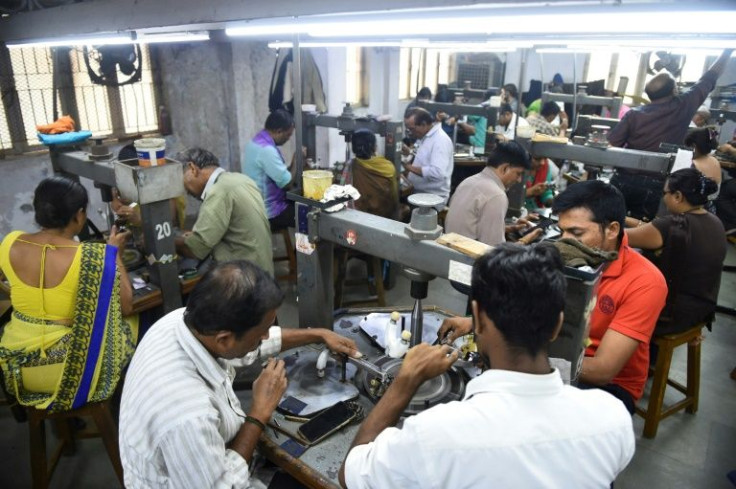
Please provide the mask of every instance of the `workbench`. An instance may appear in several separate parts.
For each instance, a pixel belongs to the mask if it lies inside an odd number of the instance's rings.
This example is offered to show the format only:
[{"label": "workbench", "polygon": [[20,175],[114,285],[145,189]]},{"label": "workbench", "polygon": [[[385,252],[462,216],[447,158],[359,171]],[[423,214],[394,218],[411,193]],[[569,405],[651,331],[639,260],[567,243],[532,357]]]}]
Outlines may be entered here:
[{"label": "workbench", "polygon": [[[300,457],[296,458],[285,451],[280,445],[292,438],[286,433],[295,433],[301,423],[288,420],[281,412],[275,411],[266,431],[262,433],[258,447],[261,454],[277,465],[307,487],[315,489],[332,489],[339,488],[338,475],[340,467],[360,426],[358,422],[354,422],[336,432],[321,442],[308,448]],[[338,310],[333,328],[335,332],[355,340],[359,349],[369,361],[384,354],[358,327],[360,318],[364,315],[373,312],[390,312],[394,310],[407,313],[407,307],[401,308],[382,308]],[[362,389],[356,402],[363,408],[366,416],[375,405]],[[423,308],[425,316],[438,315],[441,319],[455,315],[434,306],[427,306]],[[292,355],[297,351],[314,350],[314,346],[310,345],[280,353],[281,358]],[[331,362],[332,368],[339,368],[339,362]],[[351,316],[340,317],[341,312]]]}]

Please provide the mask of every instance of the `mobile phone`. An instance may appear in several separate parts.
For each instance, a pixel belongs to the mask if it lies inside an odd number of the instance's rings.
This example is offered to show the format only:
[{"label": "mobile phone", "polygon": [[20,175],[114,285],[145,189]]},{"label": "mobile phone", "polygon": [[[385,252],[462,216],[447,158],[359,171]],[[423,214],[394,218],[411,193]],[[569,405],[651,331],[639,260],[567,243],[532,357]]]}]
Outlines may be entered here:
[{"label": "mobile phone", "polygon": [[543,218],[533,226],[521,231],[521,236],[523,237],[537,229],[541,229],[546,230],[550,226],[556,222],[551,219],[547,218]]},{"label": "mobile phone", "polygon": [[308,421],[298,428],[297,433],[301,437],[310,445],[316,444],[328,436],[346,425],[356,417],[357,413],[354,409],[344,402],[340,401]]}]

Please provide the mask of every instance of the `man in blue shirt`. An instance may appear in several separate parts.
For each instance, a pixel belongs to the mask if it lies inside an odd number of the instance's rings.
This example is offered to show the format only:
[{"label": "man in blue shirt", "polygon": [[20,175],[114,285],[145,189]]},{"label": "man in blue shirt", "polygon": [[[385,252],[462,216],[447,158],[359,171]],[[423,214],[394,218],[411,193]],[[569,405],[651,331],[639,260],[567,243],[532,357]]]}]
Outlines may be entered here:
[{"label": "man in blue shirt", "polygon": [[295,167],[292,163],[290,170],[278,148],[290,139],[294,131],[294,120],[290,113],[282,109],[278,109],[270,114],[266,120],[264,129],[259,132],[246,146],[242,167],[242,172],[254,181],[262,194],[266,208],[267,215],[272,230],[276,230],[294,226],[295,221],[294,206],[287,201],[286,194],[286,187],[293,181]]}]

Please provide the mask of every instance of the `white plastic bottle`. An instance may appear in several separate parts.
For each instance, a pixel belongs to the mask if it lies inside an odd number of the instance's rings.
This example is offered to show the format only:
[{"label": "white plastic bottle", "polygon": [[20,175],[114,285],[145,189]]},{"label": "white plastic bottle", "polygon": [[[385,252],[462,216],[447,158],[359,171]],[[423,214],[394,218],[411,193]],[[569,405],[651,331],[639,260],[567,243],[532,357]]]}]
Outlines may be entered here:
[{"label": "white plastic bottle", "polygon": [[391,352],[394,347],[398,345],[399,341],[400,328],[399,323],[401,316],[399,312],[393,311],[390,316],[390,318],[385,330],[384,336],[385,354],[389,356],[392,356]]},{"label": "white plastic bottle", "polygon": [[401,339],[396,342],[392,348],[389,355],[393,358],[402,358],[407,352],[409,348],[411,336],[411,332],[406,330],[401,333]]}]

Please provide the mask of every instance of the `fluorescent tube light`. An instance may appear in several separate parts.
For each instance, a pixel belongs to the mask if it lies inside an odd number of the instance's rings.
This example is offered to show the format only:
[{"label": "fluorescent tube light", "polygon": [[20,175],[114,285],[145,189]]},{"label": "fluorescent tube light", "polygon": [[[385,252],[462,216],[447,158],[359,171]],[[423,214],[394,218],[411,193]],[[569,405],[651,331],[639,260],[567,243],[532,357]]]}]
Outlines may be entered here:
[{"label": "fluorescent tube light", "polygon": [[39,47],[59,47],[63,46],[100,45],[129,44],[133,42],[130,34],[115,34],[117,35],[73,38],[62,38],[44,39],[28,41],[9,41],[6,43],[8,48]]},{"label": "fluorescent tube light", "polygon": [[180,32],[158,33],[153,33],[137,32],[135,43],[145,44],[162,43],[181,43],[201,41],[206,41],[210,39],[209,33],[205,31],[200,31],[196,32]]},{"label": "fluorescent tube light", "polygon": [[736,48],[736,39],[726,39],[720,40],[708,39],[618,39],[614,41],[610,40],[569,40],[560,42],[571,48],[588,48],[596,46],[614,50],[625,48],[644,50],[663,49],[701,49],[720,50],[728,48]]},{"label": "fluorescent tube light", "polygon": [[[329,48],[364,47],[389,47],[412,48],[423,48],[452,51],[456,52],[461,51],[484,52],[510,52],[515,50],[520,47],[532,47],[521,44],[519,45],[477,42],[451,42],[420,40],[382,41],[367,41],[307,41],[299,43],[300,48],[316,48],[320,47]],[[270,42],[267,47],[276,49],[281,48],[293,48],[293,42]]]},{"label": "fluorescent tube light", "polygon": [[564,47],[560,48],[541,48],[535,49],[535,52],[539,54],[584,54],[593,52],[608,51],[605,47],[601,47],[581,48],[571,48]]},{"label": "fluorescent tube light", "polygon": [[359,16],[316,16],[252,21],[243,25],[226,29],[227,36],[261,36],[265,37],[296,34],[305,34],[314,38],[351,37],[373,38],[390,36],[403,37],[416,35],[435,36],[459,34],[468,35],[512,35],[516,34],[539,35],[596,35],[609,34],[618,36],[670,34],[677,37],[692,31],[692,25],[708,25],[708,35],[725,35],[733,40],[734,34],[733,27],[736,23],[736,10],[716,11],[622,11],[610,8],[602,9],[595,12],[555,12],[554,7],[548,7],[543,14],[522,15],[502,12],[493,13],[486,11],[470,17],[467,10],[459,10],[461,16],[448,11],[416,14],[384,13]]},{"label": "fluorescent tube light", "polygon": [[[308,41],[299,43],[300,48],[314,48],[323,47],[327,48],[354,47],[401,47],[402,45],[400,41],[349,41],[345,42],[333,41]],[[293,48],[293,42],[270,42],[267,47],[276,49],[281,48]]]}]

